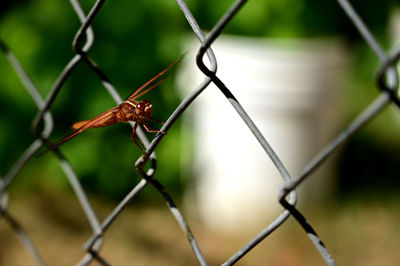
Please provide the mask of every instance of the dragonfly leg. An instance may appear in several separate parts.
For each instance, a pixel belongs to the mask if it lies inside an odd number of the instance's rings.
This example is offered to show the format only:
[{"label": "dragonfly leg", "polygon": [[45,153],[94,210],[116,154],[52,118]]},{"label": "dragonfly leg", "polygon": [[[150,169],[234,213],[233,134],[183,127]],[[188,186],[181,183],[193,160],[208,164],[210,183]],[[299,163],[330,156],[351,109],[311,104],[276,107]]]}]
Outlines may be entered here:
[{"label": "dragonfly leg", "polygon": [[164,122],[153,118],[151,117],[145,117],[141,122],[146,130],[147,132],[154,133],[154,132],[159,133],[164,135],[167,133],[165,132],[164,132],[150,124],[149,121],[151,121],[159,123],[163,125],[164,125]]},{"label": "dragonfly leg", "polygon": [[165,132],[161,132],[160,129],[157,128],[153,126],[146,121],[142,121],[143,126],[146,130],[147,132],[152,133],[160,133],[165,134]]},{"label": "dragonfly leg", "polygon": [[136,138],[136,134],[135,134],[138,124],[137,122],[136,122],[133,128],[133,130],[131,136],[132,141],[143,151],[141,152],[145,152],[145,148],[141,141],[140,140],[139,138],[138,141],[140,142],[137,142]]}]

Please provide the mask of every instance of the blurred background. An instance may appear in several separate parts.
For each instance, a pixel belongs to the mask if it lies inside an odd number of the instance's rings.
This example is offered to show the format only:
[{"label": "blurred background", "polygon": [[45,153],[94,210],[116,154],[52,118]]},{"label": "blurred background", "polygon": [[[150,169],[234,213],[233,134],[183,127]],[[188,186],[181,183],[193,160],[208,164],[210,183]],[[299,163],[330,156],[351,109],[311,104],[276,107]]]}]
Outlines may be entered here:
[{"label": "blurred background", "polygon": [[[334,172],[328,198],[311,205],[305,204],[303,210],[339,264],[348,265],[376,265],[383,261],[385,265],[395,265],[400,259],[396,251],[400,246],[397,225],[400,221],[398,196],[400,181],[398,174],[400,140],[398,136],[400,129],[398,109],[391,106],[354,135],[336,154],[333,166]],[[153,117],[165,121],[181,101],[197,83],[185,87],[177,76],[184,75],[195,59],[191,55],[199,45],[188,45],[194,38],[184,17],[174,1],[107,1],[94,20],[92,25],[95,35],[94,45],[89,54],[106,74],[123,98],[187,51],[184,61],[164,84],[145,95],[154,105]],[[343,49],[344,67],[341,85],[335,88],[335,121],[329,136],[337,134],[379,94],[374,77],[380,64],[335,1],[325,2],[312,0],[292,1],[273,0],[269,1],[254,0],[248,2],[223,32],[235,37],[258,38],[278,42],[298,43],[318,39],[338,41]],[[54,154],[47,154],[38,158],[32,158],[19,173],[9,188],[10,200],[9,211],[19,219],[34,241],[48,264],[69,265],[76,263],[84,254],[81,246],[90,235],[90,229]],[[68,1],[34,0],[0,2],[0,36],[15,54],[44,97],[65,65],[73,56],[72,41],[80,24]],[[139,181],[133,165],[142,152],[130,141],[131,127],[121,124],[100,129],[90,130],[61,147],[73,167],[100,217],[104,217]],[[160,196],[154,189],[148,187],[117,221],[118,225],[108,234],[102,254],[116,265],[126,265],[135,255],[139,265],[196,265],[190,248]],[[193,206],[187,192],[195,190],[196,183],[191,176],[196,169],[191,167],[196,157],[197,148],[195,127],[187,123],[193,116],[177,121],[157,148],[158,167],[156,176],[180,204],[189,207],[183,212],[190,216],[189,223],[211,265],[223,262],[264,227],[260,225],[254,225],[236,234],[217,232],[191,210]],[[0,54],[0,176],[4,176],[23,152],[35,139],[31,128],[37,109],[4,56]],[[73,123],[93,117],[114,106],[114,102],[103,87],[100,80],[85,64],[80,64],[65,83],[51,110],[55,123],[51,139],[56,140],[68,134]],[[250,253],[239,265],[320,265],[324,263],[300,227],[291,220]],[[353,5],[385,49],[393,49],[399,42],[399,5],[394,1],[352,1]],[[0,220],[0,265],[35,265],[6,223]],[[211,29],[233,2],[225,0],[221,1],[198,0],[187,3],[204,31]],[[82,1],[83,8],[87,13],[95,1]],[[278,189],[275,185],[272,197],[276,198]],[[306,183],[312,183],[317,180],[311,177]],[[177,244],[171,247],[171,241]]]}]

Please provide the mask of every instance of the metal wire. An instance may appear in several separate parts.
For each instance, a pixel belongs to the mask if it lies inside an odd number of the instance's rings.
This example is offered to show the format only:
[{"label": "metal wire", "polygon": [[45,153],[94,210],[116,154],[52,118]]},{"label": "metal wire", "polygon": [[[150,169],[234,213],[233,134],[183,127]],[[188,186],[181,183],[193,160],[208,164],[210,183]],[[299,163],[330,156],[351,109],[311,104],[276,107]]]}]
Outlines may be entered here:
[{"label": "metal wire", "polygon": [[[327,265],[337,265],[313,227],[307,221],[303,214],[296,207],[296,194],[295,189],[335,152],[347,139],[364,125],[372,120],[387,106],[392,103],[400,107],[398,93],[399,80],[395,65],[400,57],[400,49],[387,54],[352,6],[347,0],[337,0],[339,4],[381,63],[376,79],[380,92],[379,96],[311,160],[298,175],[291,176],[283,163],[237,99],[217,74],[217,61],[211,45],[221,34],[230,22],[248,1],[242,0],[235,1],[206,36],[184,0],[176,0],[178,5],[201,45],[195,59],[198,67],[205,75],[204,80],[185,97],[169,117],[160,131],[167,133],[176,121],[206,88],[212,83],[217,86],[252,133],[280,173],[285,184],[279,191],[278,201],[283,207],[281,214],[222,264],[233,265],[283,224],[292,215],[307,234]],[[122,99],[106,75],[88,55],[95,41],[91,23],[103,7],[105,0],[96,0],[87,16],[77,0],[70,0],[72,8],[82,23],[72,42],[75,54],[66,65],[55,81],[44,101],[36,87],[18,60],[3,40],[0,39],[0,48],[39,110],[33,125],[36,138],[26,149],[4,177],[0,177],[0,218],[9,224],[38,265],[45,264],[28,234],[8,210],[7,190],[26,163],[38,150],[41,146],[46,145],[53,129],[54,122],[50,110],[65,82],[79,63],[87,64],[102,82],[105,88],[117,104],[121,103]],[[153,186],[164,199],[171,213],[184,233],[199,264],[208,265],[188,224],[170,194],[158,179],[154,179],[157,161],[155,150],[166,134],[159,134],[149,143],[142,129],[138,126],[137,135],[146,148],[145,154],[137,159],[135,165],[137,172],[142,179],[109,214],[102,222],[97,217],[71,165],[59,149],[52,150],[76,195],[93,233],[84,246],[86,254],[77,265],[86,265],[94,260],[103,265],[110,265],[108,261],[100,255],[102,246],[107,230],[124,210],[128,203],[137,197],[146,186]],[[205,66],[203,59],[206,53],[211,67]],[[144,167],[149,160],[152,165],[146,172]],[[39,132],[42,124],[44,124],[43,131]],[[133,128],[136,123],[130,123]]]}]

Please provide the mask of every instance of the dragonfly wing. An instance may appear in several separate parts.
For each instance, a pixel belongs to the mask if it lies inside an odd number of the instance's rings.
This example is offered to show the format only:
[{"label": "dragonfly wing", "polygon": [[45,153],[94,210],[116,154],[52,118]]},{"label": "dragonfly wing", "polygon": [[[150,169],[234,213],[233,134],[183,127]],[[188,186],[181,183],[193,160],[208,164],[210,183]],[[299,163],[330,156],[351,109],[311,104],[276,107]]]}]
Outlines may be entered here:
[{"label": "dragonfly wing", "polygon": [[76,130],[82,127],[87,124],[90,120],[83,120],[85,121],[80,121],[75,123],[70,127],[75,130]]},{"label": "dragonfly wing", "polygon": [[120,109],[120,105],[109,110],[90,120],[81,121],[76,123],[72,125],[72,128],[76,130],[68,136],[60,140],[54,144],[49,146],[47,149],[37,155],[38,157],[48,152],[49,151],[53,150],[67,141],[71,139],[81,133],[87,129],[94,127],[101,127],[113,124],[120,121],[126,121],[119,115]]},{"label": "dragonfly wing", "polygon": [[[166,78],[167,72],[170,69],[176,64],[182,60],[183,56],[176,60],[166,68],[162,71],[156,75],[144,84],[129,96],[127,100],[132,101],[146,93],[155,87],[161,84],[164,79]],[[161,78],[161,80],[157,79]],[[156,82],[153,84],[151,83]],[[147,89],[144,91],[142,90]]]},{"label": "dragonfly wing", "polygon": [[119,113],[119,111],[120,107],[118,106],[107,111],[92,119],[78,122],[73,124],[72,128],[76,130],[70,135],[58,141],[55,145],[55,147],[56,147],[64,143],[87,129],[95,127],[102,127],[106,126],[111,125],[124,120],[120,118]]},{"label": "dragonfly wing", "polygon": [[72,125],[72,128],[76,130],[85,130],[89,128],[96,127],[102,127],[114,124],[118,122],[123,121],[118,115],[120,108],[121,107],[117,106],[107,111],[92,119],[77,122]]}]

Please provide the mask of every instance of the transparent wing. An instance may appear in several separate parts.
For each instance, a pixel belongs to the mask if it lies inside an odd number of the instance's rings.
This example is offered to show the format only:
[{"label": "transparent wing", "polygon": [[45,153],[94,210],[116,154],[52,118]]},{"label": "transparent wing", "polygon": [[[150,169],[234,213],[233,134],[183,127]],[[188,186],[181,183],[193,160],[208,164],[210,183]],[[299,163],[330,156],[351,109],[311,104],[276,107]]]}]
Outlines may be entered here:
[{"label": "transparent wing", "polygon": [[114,124],[123,120],[118,117],[119,107],[120,106],[117,106],[107,111],[92,119],[78,122],[73,124],[72,128],[76,130],[70,135],[58,141],[52,148],[54,148],[64,143],[87,129],[95,127],[102,127]]},{"label": "transparent wing", "polygon": [[168,75],[167,71],[173,67],[175,65],[182,60],[183,56],[182,56],[175,61],[162,71],[156,75],[144,84],[134,92],[127,98],[127,100],[132,101],[148,92],[149,91],[154,88],[161,84]]}]

